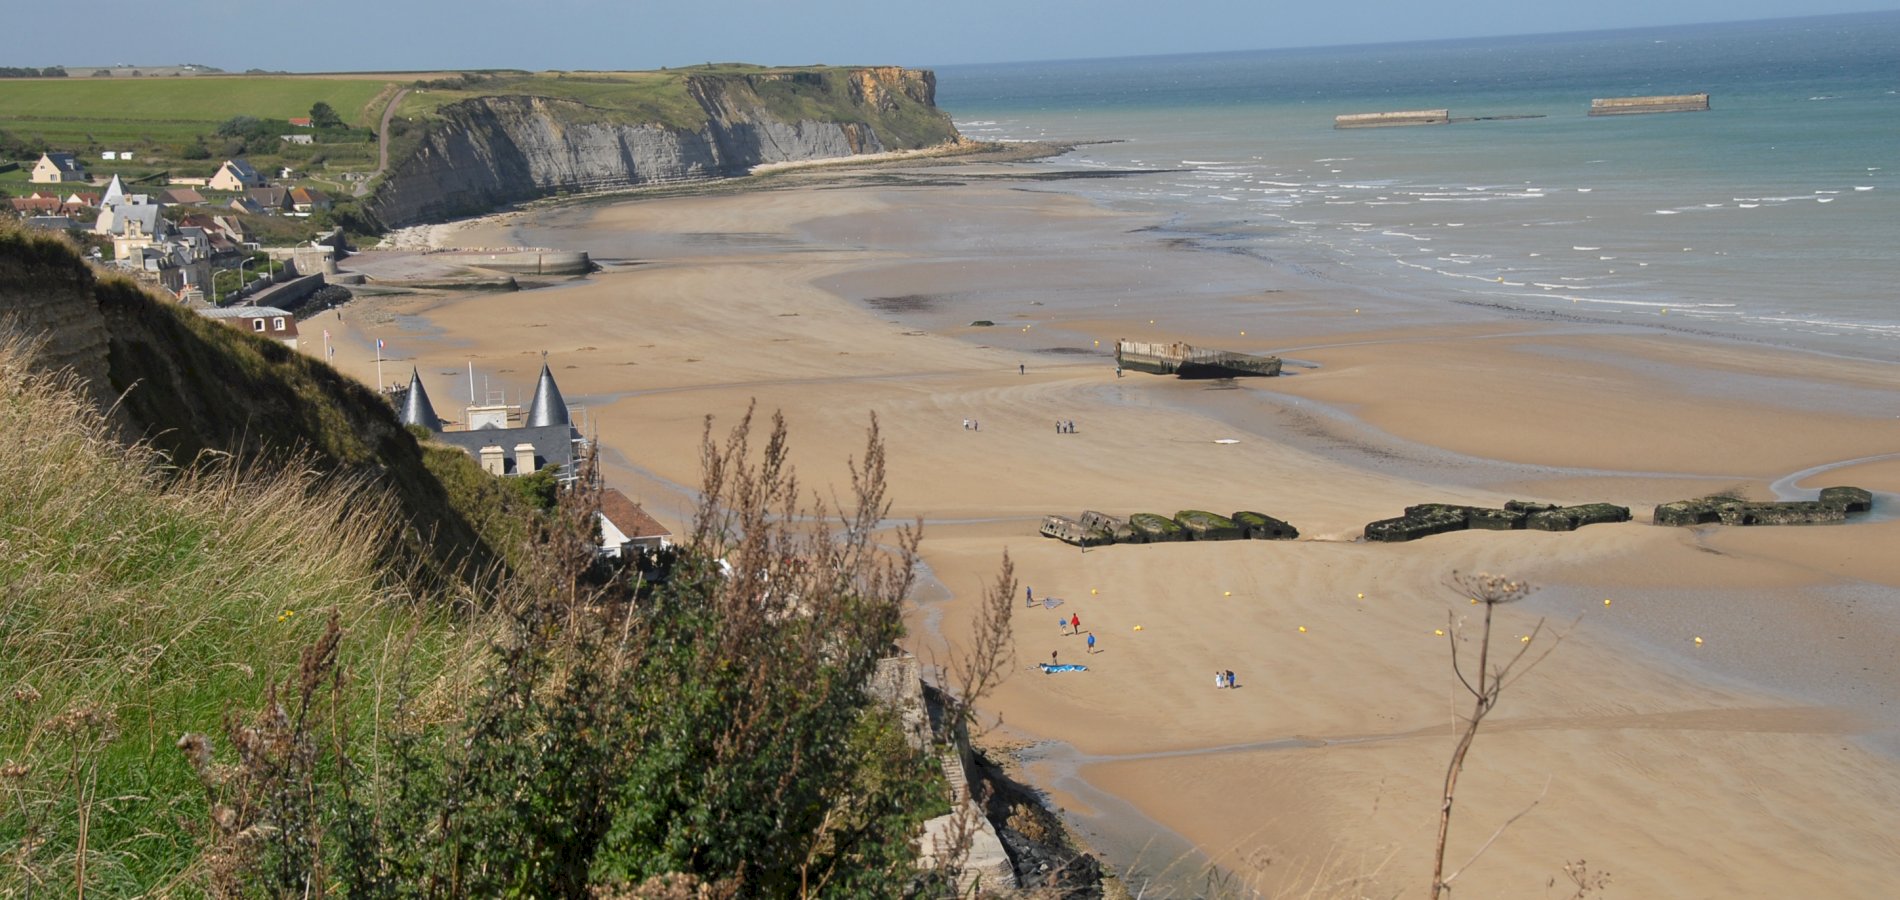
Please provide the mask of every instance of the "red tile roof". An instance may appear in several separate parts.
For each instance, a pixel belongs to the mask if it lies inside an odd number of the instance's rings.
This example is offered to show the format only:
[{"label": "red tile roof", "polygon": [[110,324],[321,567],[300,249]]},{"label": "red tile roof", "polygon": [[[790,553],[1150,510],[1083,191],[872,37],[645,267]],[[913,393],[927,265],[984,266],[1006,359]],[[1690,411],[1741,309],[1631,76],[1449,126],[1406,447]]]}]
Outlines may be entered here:
[{"label": "red tile roof", "polygon": [[642,508],[617,489],[607,487],[601,493],[600,501],[601,513],[621,531],[631,539],[671,536],[671,532],[645,512]]}]

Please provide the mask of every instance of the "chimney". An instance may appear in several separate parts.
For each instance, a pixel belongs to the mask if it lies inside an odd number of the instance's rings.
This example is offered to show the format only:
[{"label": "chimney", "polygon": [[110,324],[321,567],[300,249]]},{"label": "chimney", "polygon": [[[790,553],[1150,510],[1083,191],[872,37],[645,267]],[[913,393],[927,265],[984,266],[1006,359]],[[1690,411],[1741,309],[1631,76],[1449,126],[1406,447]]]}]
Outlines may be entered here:
[{"label": "chimney", "polygon": [[536,449],[532,443],[523,442],[518,444],[514,447],[516,458],[516,474],[525,475],[538,471],[535,461]]},{"label": "chimney", "polygon": [[483,470],[495,476],[505,475],[504,450],[500,445],[489,445],[481,448],[479,452],[480,464]]}]

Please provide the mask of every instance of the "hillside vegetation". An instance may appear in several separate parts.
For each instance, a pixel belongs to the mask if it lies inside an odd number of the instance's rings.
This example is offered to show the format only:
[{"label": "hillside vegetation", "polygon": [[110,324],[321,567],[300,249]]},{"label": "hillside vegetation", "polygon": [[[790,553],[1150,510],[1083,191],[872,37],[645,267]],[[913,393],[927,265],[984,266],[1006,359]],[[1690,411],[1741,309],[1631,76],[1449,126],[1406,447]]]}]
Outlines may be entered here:
[{"label": "hillside vegetation", "polygon": [[[900,605],[914,578],[916,532],[877,533],[887,513],[883,450],[873,425],[842,511],[808,498],[789,470],[784,422],[756,443],[747,417],[725,442],[706,441],[702,507],[683,549],[622,567],[596,560],[592,491],[566,491],[553,511],[510,510],[511,482],[481,474],[460,451],[417,444],[375,396],[319,364],[233,329],[209,328],[118,282],[92,279],[68,245],[0,228],[0,307],[31,308],[57,328],[0,347],[0,667],[0,896],[430,897],[891,896],[943,884],[913,868],[919,823],[949,809],[939,771],[866,687],[900,632]],[[469,573],[414,538],[429,498],[473,527],[507,566]],[[116,408],[96,383],[44,371],[50,353],[83,364],[87,303],[105,325]],[[305,439],[304,451],[260,449],[292,435]],[[1005,612],[1016,587],[998,582]]]}]

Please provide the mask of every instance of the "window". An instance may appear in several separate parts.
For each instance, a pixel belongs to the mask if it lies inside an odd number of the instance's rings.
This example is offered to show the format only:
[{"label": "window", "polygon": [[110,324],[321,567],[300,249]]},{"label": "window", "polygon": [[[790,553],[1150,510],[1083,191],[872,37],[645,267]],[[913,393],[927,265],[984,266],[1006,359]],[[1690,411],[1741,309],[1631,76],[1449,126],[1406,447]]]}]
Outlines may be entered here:
[{"label": "window", "polygon": [[254,331],[261,332],[266,331],[266,324],[263,318],[253,319],[253,325]]},{"label": "window", "polygon": [[274,317],[272,320],[272,326],[274,330],[279,331],[285,330],[285,321],[283,317]]}]

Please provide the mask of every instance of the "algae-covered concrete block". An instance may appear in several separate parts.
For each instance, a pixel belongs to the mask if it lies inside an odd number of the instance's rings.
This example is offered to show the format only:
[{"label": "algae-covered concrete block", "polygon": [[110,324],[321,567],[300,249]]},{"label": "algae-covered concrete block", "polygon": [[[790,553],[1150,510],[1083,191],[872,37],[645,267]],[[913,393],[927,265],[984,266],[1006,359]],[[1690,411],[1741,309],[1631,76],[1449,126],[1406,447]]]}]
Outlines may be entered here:
[{"label": "algae-covered concrete block", "polygon": [[1238,540],[1245,538],[1245,532],[1236,523],[1224,516],[1201,510],[1184,510],[1177,513],[1175,520],[1196,541]]},{"label": "algae-covered concrete block", "polygon": [[1701,499],[1675,501],[1658,505],[1653,512],[1652,523],[1661,526],[1686,527],[1720,522],[1719,514],[1714,503],[1705,497]]},{"label": "algae-covered concrete block", "polygon": [[1129,524],[1133,532],[1145,543],[1171,542],[1188,540],[1188,534],[1179,524],[1167,517],[1151,513],[1137,513],[1129,517]]},{"label": "algae-covered concrete block", "polygon": [[1445,510],[1426,510],[1423,515],[1405,516],[1369,523],[1365,528],[1364,535],[1369,540],[1387,542],[1404,542],[1432,535],[1466,529],[1466,520],[1461,514]]},{"label": "algae-covered concrete block", "polygon": [[1286,522],[1257,512],[1247,511],[1238,511],[1231,517],[1233,521],[1245,531],[1248,538],[1258,540],[1291,540],[1298,538],[1298,529]]},{"label": "algae-covered concrete block", "polygon": [[1524,528],[1527,516],[1524,512],[1507,509],[1481,508],[1468,508],[1466,518],[1468,528],[1475,530],[1519,530]]}]

